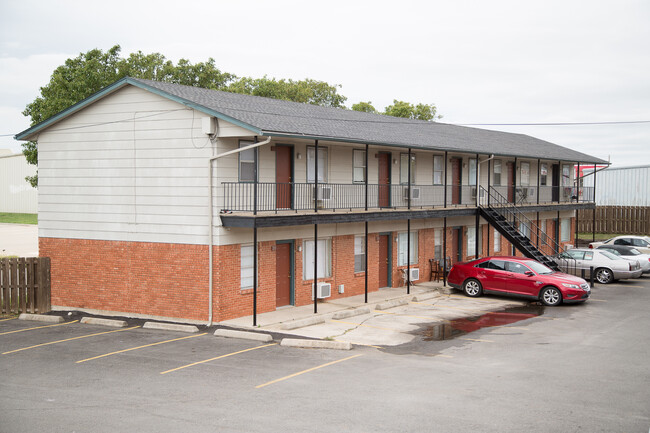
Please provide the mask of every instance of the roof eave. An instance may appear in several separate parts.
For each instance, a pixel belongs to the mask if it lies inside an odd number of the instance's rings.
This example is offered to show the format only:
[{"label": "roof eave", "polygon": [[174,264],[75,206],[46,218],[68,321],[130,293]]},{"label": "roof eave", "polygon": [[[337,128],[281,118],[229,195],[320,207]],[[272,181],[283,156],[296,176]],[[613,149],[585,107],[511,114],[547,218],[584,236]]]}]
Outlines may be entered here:
[{"label": "roof eave", "polygon": [[261,136],[261,130],[254,126],[240,121],[224,114],[177,96],[172,95],[134,79],[130,77],[125,77],[106,87],[49,118],[13,136],[16,140],[27,141],[34,141],[43,130],[74,114],[86,107],[128,85],[131,85],[156,94],[196,110],[234,124]]}]

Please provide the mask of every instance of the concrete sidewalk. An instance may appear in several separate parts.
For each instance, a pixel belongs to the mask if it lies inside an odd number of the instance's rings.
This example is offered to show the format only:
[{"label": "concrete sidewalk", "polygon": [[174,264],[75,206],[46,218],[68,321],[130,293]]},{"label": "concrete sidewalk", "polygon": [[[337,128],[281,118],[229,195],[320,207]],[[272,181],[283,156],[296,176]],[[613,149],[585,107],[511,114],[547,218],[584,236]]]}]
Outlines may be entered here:
[{"label": "concrete sidewalk", "polygon": [[38,226],[29,224],[16,224],[0,223],[0,256],[35,257],[39,257],[38,242]]},{"label": "concrete sidewalk", "polygon": [[[368,303],[364,303],[364,294],[331,301],[319,302],[317,315],[313,311],[313,304],[297,307],[284,307],[272,312],[257,314],[257,327],[253,328],[253,316],[249,316],[221,322],[220,325],[237,328],[263,330],[306,337],[350,342],[357,345],[389,346],[407,343],[415,338],[414,332],[426,325],[440,323],[459,318],[479,316],[488,312],[526,305],[526,302],[508,300],[492,297],[470,298],[437,282],[425,282],[411,287],[411,293],[407,295],[405,287],[382,289],[368,294]],[[304,325],[293,329],[289,329],[297,325]]]}]

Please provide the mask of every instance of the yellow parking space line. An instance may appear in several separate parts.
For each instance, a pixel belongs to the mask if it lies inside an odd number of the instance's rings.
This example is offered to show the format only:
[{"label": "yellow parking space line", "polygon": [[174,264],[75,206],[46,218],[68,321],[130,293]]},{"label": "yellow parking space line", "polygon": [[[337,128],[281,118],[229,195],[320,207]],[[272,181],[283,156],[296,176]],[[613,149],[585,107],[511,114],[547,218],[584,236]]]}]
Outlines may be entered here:
[{"label": "yellow parking space line", "polygon": [[488,342],[492,343],[495,341],[490,340],[480,339],[464,338],[460,338],[460,339],[469,341],[484,342]]},{"label": "yellow parking space line", "polygon": [[0,322],[6,321],[13,320],[17,319],[17,317],[12,317],[14,318],[10,318],[0,319]]},{"label": "yellow parking space line", "polygon": [[0,335],[5,335],[20,332],[33,330],[51,327],[66,325],[73,323],[78,322],[78,320],[68,322],[55,324],[51,325],[47,325],[23,329],[11,331],[0,333]]},{"label": "yellow parking space line", "polygon": [[[367,347],[370,347],[378,349],[384,349],[383,347],[374,345],[359,343],[351,342],[351,344],[356,345]],[[338,342],[342,342],[344,341],[338,340],[333,340]]]},{"label": "yellow parking space line", "polygon": [[121,350],[81,360],[76,362],[77,364],[113,355],[130,351],[158,345],[191,338],[199,337],[207,334],[206,332],[201,334],[193,335],[174,339],[162,341],[136,347]]},{"label": "yellow parking space line", "polygon": [[180,370],[186,368],[205,363],[219,359],[224,358],[246,352],[263,348],[275,345],[278,343],[272,343],[266,345],[258,346],[223,355],[201,361],[196,362],[186,365],[165,371],[160,373],[161,375]]},{"label": "yellow parking space line", "polygon": [[257,389],[289,379],[309,372],[335,364],[356,358],[364,354],[358,354],[346,358],[334,361],[314,367],[292,374],[269,382],[259,385],[255,387]]},{"label": "yellow parking space line", "polygon": [[380,327],[375,326],[371,325],[362,324],[354,322],[350,322],[332,319],[331,321],[334,322],[359,326],[367,327],[391,331],[397,331],[396,329]]},{"label": "yellow parking space line", "polygon": [[80,336],[51,342],[45,343],[14,350],[2,353],[3,355],[8,354],[14,353],[26,350],[40,347],[70,341],[95,336],[112,333],[135,329],[141,326],[133,326],[135,327],[126,328],[110,331],[108,331]]}]

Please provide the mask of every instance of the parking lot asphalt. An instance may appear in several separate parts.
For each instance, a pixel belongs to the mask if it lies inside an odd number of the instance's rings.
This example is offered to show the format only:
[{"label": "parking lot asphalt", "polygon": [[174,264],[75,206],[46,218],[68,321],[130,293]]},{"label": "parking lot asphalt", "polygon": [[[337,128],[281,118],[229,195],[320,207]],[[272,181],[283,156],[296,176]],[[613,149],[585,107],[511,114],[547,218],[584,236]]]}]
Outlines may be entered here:
[{"label": "parking lot asphalt", "polygon": [[[593,297],[586,304],[549,308],[511,323],[483,327],[439,339],[426,323],[413,332],[415,338],[406,343],[379,348],[358,345],[351,351],[282,348],[277,341],[262,343],[213,336],[214,328],[191,334],[142,328],[137,321],[118,329],[78,323],[77,319],[54,325],[13,319],[0,321],[0,432],[67,432],[132,430],[142,432],[192,431],[263,432],[290,431],[401,431],[564,432],[568,431],[647,432],[650,425],[649,391],[650,319],[646,309],[650,298],[650,277],[638,280],[594,288]],[[381,315],[387,326],[394,315]]]}]

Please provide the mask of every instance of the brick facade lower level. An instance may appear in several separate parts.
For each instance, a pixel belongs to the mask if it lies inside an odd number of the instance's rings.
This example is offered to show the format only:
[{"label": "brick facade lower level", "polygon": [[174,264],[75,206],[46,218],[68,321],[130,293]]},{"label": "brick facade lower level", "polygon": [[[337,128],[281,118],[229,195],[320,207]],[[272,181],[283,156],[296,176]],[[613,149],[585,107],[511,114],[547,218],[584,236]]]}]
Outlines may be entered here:
[{"label": "brick facade lower level", "polygon": [[[209,272],[208,267],[208,245],[196,245],[72,239],[40,238],[39,248],[42,256],[51,257],[52,304],[58,306],[203,321],[208,321]],[[214,246],[213,321],[216,322],[253,314],[253,289],[241,287],[241,244]],[[363,294],[365,289],[365,272],[355,272],[354,235],[342,235],[329,238],[331,247],[331,275],[318,281],[331,283],[332,293],[330,300]],[[276,241],[258,242],[258,273],[257,312],[262,313],[276,310]],[[291,244],[293,249],[293,306],[312,304],[312,280],[303,280],[303,239],[293,239]],[[417,230],[418,248],[417,264],[411,265],[420,269],[420,279],[414,282],[430,281],[430,260],[435,257],[435,232],[442,229],[429,228]],[[368,237],[368,291],[379,291],[379,233],[370,233]],[[494,229],[483,223],[481,230],[480,255],[510,255],[513,247],[501,236],[499,251],[495,251]],[[389,285],[396,287],[405,285],[402,269],[407,266],[398,266],[398,231],[390,232],[390,270]],[[460,237],[461,260],[474,259],[474,251],[467,251],[467,227],[463,226],[455,234]],[[453,257],[452,237],[454,228],[448,225],[446,255],[455,263],[459,257]],[[555,221],[548,220],[546,230],[550,237],[555,229]],[[573,241],[574,221],[572,217],[571,238],[569,242]],[[344,285],[344,294],[337,293],[339,285]],[[536,236],[530,236],[534,243]]]}]

